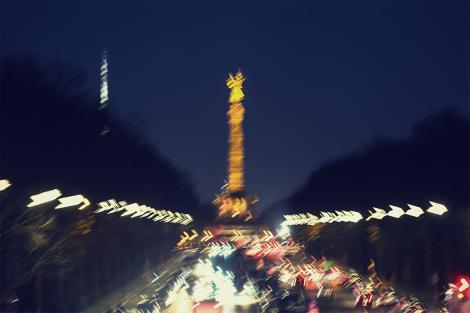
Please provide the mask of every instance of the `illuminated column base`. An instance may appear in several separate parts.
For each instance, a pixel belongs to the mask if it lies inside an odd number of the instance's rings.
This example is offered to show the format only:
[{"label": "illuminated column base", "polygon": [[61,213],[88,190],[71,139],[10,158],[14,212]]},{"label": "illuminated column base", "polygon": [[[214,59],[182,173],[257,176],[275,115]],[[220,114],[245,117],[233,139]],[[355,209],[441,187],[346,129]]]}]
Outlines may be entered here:
[{"label": "illuminated column base", "polygon": [[251,198],[240,196],[236,196],[228,193],[224,193],[217,196],[213,203],[218,207],[218,216],[220,219],[229,220],[233,219],[245,221],[249,221],[253,218],[252,209],[254,205],[258,200],[257,198]]}]

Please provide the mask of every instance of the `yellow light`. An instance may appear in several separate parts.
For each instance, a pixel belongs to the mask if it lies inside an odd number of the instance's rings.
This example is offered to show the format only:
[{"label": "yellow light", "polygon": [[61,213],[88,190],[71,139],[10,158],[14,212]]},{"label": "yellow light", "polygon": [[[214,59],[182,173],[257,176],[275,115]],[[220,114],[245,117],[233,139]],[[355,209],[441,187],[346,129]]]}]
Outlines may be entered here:
[{"label": "yellow light", "polygon": [[204,232],[205,236],[200,240],[204,242],[205,242],[212,238],[213,238],[213,234],[209,231],[208,230],[204,230]]},{"label": "yellow light", "polygon": [[190,237],[188,233],[185,230],[181,236],[181,240],[177,243],[177,246],[181,246],[182,245],[187,241],[188,241]]},{"label": "yellow light", "polygon": [[245,219],[245,223],[252,219],[253,219],[253,215],[249,212],[248,211],[246,218]]},{"label": "yellow light", "polygon": [[91,204],[87,198],[85,198],[83,202],[83,205],[78,208],[78,210],[82,210],[87,207]]},{"label": "yellow light", "polygon": [[244,97],[244,95],[242,91],[242,86],[245,79],[241,71],[238,71],[236,75],[234,75],[230,73],[227,82],[226,82],[228,87],[231,91],[229,99],[230,104],[231,103],[236,103],[241,101]]},{"label": "yellow light", "polygon": [[230,107],[227,113],[228,117],[229,129],[228,178],[228,191],[231,193],[239,192],[244,190],[244,152],[243,143],[244,137],[242,123],[243,125],[244,113],[245,109],[241,101],[244,97],[242,90],[242,86],[245,79],[240,71],[236,75],[230,74],[226,84],[230,90],[230,94],[229,99]]},{"label": "yellow light", "polygon": [[245,187],[244,172],[244,148],[243,144],[244,140],[243,124],[245,108],[241,102],[245,97],[242,90],[245,79],[240,71],[235,74],[230,74],[226,82],[227,86],[230,90],[229,101],[229,109],[227,113],[229,126],[228,149],[228,165],[226,191],[220,195],[217,196],[214,202],[218,207],[218,216],[225,218],[243,218],[245,223],[254,217],[249,210],[249,206],[254,204],[256,200],[249,198],[245,198],[243,195]]},{"label": "yellow light", "polygon": [[6,179],[2,179],[1,181],[0,179],[0,191],[2,191],[10,187],[11,185],[10,181]]},{"label": "yellow light", "polygon": [[190,236],[192,237],[189,237],[189,240],[192,240],[198,236],[198,233],[193,229],[190,231],[194,234]]},{"label": "yellow light", "polygon": [[31,196],[30,197],[32,201],[32,202],[27,205],[27,207],[31,207],[43,204],[54,200],[60,197],[61,193],[59,189],[54,189]]}]

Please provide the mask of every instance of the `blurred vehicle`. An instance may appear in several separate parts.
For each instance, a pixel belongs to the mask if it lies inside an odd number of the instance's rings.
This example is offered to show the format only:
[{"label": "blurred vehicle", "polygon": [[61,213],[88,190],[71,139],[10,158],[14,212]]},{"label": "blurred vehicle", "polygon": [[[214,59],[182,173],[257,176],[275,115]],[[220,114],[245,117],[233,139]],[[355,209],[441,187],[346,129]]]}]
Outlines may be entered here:
[{"label": "blurred vehicle", "polygon": [[206,300],[208,301],[203,301],[198,303],[194,303],[192,312],[195,313],[223,313],[223,309],[216,301],[212,300]]},{"label": "blurred vehicle", "polygon": [[450,283],[445,293],[444,306],[450,313],[465,313],[470,312],[470,279],[467,277],[459,277],[456,283]]},{"label": "blurred vehicle", "polygon": [[383,287],[378,290],[378,294],[375,300],[372,304],[373,309],[374,308],[383,307],[388,307],[390,308],[395,306],[400,303],[399,302],[397,298],[396,294],[393,288],[385,287]]}]

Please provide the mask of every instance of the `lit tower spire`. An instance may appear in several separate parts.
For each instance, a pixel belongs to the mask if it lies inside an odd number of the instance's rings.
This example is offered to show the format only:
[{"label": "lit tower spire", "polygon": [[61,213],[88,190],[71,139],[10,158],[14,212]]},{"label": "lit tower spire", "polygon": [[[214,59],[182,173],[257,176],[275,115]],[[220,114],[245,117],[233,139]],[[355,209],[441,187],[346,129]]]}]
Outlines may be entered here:
[{"label": "lit tower spire", "polygon": [[108,105],[109,98],[108,95],[108,66],[107,55],[107,51],[105,48],[102,54],[102,56],[100,70],[100,110]]},{"label": "lit tower spire", "polygon": [[243,142],[244,138],[243,127],[243,122],[245,109],[242,103],[244,96],[242,90],[245,79],[242,73],[239,70],[236,75],[230,74],[226,84],[230,90],[229,101],[229,109],[227,113],[229,126],[228,149],[227,191],[217,196],[214,202],[218,207],[218,215],[222,218],[241,218],[246,221],[252,218],[250,210],[251,205],[255,203],[257,199],[245,197],[244,164],[244,149]]},{"label": "lit tower spire", "polygon": [[243,193],[245,185],[244,178],[244,151],[243,142],[244,138],[243,129],[244,107],[241,101],[243,100],[244,96],[242,90],[242,86],[245,79],[240,71],[236,75],[230,74],[226,84],[230,90],[230,94],[229,99],[230,107],[227,113],[229,126],[229,137],[228,166],[228,193],[235,194]]}]

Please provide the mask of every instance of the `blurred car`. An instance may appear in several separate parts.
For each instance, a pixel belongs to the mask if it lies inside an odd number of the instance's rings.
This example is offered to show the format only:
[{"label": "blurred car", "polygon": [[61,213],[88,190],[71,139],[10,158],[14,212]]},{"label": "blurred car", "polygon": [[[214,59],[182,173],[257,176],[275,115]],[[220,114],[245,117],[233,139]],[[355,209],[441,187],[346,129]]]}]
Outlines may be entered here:
[{"label": "blurred car", "polygon": [[470,278],[466,277],[459,277],[456,283],[453,284],[451,283],[445,293],[444,305],[450,313],[465,313],[470,312]]},{"label": "blurred car", "polygon": [[219,304],[218,306],[218,302],[211,300],[206,300],[208,301],[203,301],[198,303],[194,303],[192,312],[195,313],[223,313],[223,309]]}]

